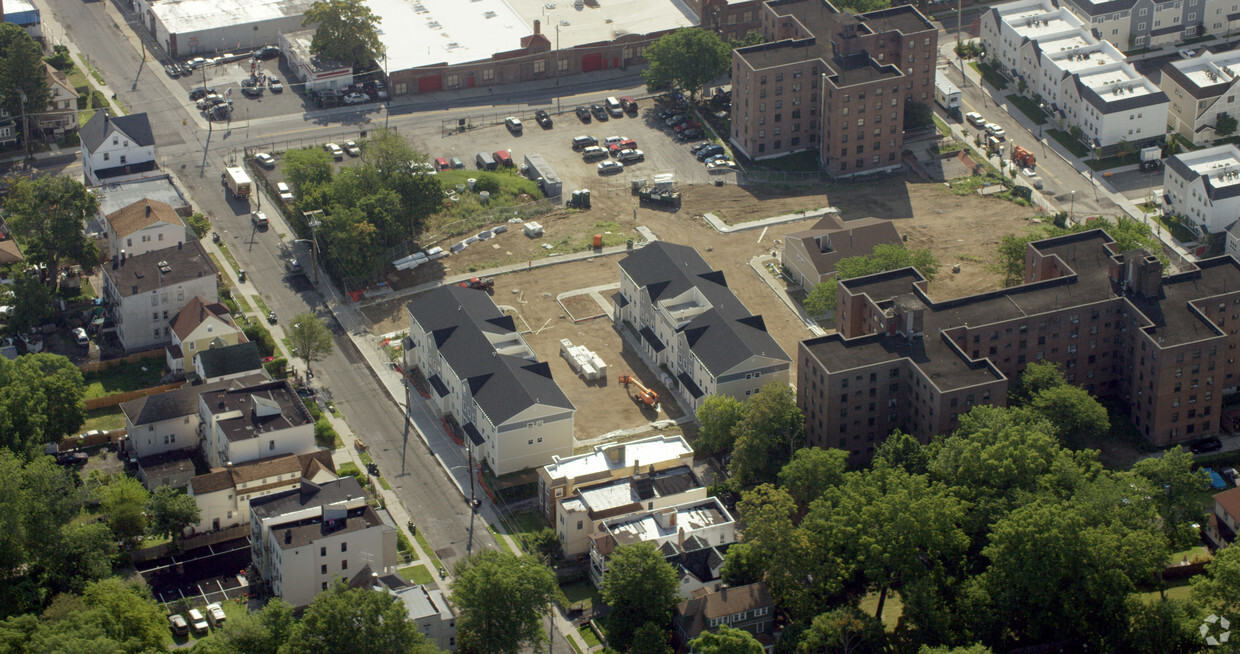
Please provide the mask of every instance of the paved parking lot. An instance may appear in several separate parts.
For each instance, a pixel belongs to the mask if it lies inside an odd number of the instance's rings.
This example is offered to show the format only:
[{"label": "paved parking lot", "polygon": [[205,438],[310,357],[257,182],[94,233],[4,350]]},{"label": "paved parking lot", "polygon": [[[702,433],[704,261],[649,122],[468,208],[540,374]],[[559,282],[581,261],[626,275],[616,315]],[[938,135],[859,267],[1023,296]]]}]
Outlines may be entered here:
[{"label": "paved parking lot", "polygon": [[220,602],[234,598],[246,592],[247,586],[243,573],[250,562],[250,547],[248,537],[183,552],[136,565],[157,600],[167,603],[185,599],[202,599],[205,603]]},{"label": "paved parking lot", "polygon": [[[197,111],[194,102],[189,100],[189,90],[203,85],[204,71],[208,88],[214,88],[218,94],[222,95],[231,89],[234,112],[232,117],[234,121],[250,120],[322,110],[302,92],[298,83],[292,83],[281,59],[273,59],[259,62],[256,70],[280,78],[284,91],[276,93],[267,89],[261,96],[253,98],[247,97],[241,93],[241,82],[250,76],[249,58],[222,65],[210,66],[194,71],[191,75],[177,78],[177,82],[185,92],[177,99],[192,112]],[[356,106],[358,112],[381,111],[381,103],[373,102]],[[164,70],[158,73],[166,76]]]},{"label": "paved parking lot", "polygon": [[[447,136],[421,139],[413,144],[432,160],[438,157],[459,157],[473,170],[476,153],[508,150],[518,166],[527,152],[541,153],[563,179],[565,194],[577,188],[599,189],[606,186],[628,186],[630,179],[637,177],[649,178],[656,174],[673,173],[681,184],[706,184],[714,180],[689,152],[690,143],[682,143],[672,138],[672,131],[660,119],[653,99],[639,101],[639,112],[635,118],[629,115],[604,121],[593,119],[586,125],[571,111],[553,116],[553,126],[546,130],[531,120],[524,121],[522,133],[514,135],[503,126],[485,127]],[[644,152],[646,160],[627,165],[622,173],[599,177],[596,161],[587,163],[571,146],[573,138],[580,135],[595,136],[601,143],[607,136],[623,136],[637,141],[637,148]]]}]

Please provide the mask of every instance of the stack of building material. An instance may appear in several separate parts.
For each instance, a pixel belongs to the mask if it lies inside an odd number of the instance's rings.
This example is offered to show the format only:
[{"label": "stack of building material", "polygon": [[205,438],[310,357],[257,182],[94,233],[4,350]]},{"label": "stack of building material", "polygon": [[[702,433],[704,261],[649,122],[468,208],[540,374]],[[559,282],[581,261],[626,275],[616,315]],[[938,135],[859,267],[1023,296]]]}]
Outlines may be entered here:
[{"label": "stack of building material", "polygon": [[567,339],[560,339],[560,353],[568,362],[575,372],[588,381],[601,379],[605,378],[607,373],[606,366],[601,358],[584,346],[575,346]]}]

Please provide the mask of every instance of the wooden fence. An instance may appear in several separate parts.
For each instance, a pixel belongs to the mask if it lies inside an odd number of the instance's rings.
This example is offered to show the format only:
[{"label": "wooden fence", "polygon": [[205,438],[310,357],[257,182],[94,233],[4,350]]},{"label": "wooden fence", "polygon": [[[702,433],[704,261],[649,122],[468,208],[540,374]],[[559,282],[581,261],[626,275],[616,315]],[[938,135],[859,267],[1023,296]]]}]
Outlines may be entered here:
[{"label": "wooden fence", "polygon": [[58,446],[58,451],[63,452],[92,448],[102,446],[106,444],[115,444],[121,439],[125,437],[127,433],[125,429],[118,429],[91,435],[92,436],[77,436],[64,438],[59,441]]},{"label": "wooden fence", "polygon": [[165,349],[152,349],[115,359],[103,360],[85,363],[78,366],[79,370],[84,374],[89,374],[126,364],[156,358],[161,358],[165,356]]},{"label": "wooden fence", "polygon": [[[211,532],[203,533],[180,540],[180,551],[185,551],[249,536],[250,530],[248,523]],[[131,555],[134,563],[140,563],[166,556],[171,548],[169,542],[164,544],[132,551]]]},{"label": "wooden fence", "polygon": [[169,384],[99,397],[85,400],[85,408],[89,411],[101,408],[116,406],[125,402],[142,397],[178,389],[187,383],[182,381]]}]

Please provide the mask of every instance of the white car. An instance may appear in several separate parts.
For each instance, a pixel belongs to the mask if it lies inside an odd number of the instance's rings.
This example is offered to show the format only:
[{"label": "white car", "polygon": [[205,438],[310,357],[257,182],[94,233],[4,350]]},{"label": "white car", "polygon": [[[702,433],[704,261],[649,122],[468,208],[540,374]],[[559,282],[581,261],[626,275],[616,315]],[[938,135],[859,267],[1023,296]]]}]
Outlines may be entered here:
[{"label": "white car", "polygon": [[72,330],[73,337],[77,345],[82,346],[89,346],[90,341],[87,332],[82,327],[77,327]]},{"label": "white car", "polygon": [[1196,50],[1190,49],[1183,49],[1178,51],[1179,55],[1185,58],[1191,58],[1197,55]]},{"label": "white car", "polygon": [[360,155],[360,148],[354,141],[350,140],[345,142],[343,148],[348,155],[356,157]]},{"label": "white car", "polygon": [[988,135],[993,136],[1000,140],[1004,140],[1006,133],[1004,129],[997,124],[989,123],[985,127],[985,131]]},{"label": "white car", "polygon": [[612,145],[623,141],[628,140],[627,137],[619,136],[609,136],[604,139],[603,144],[603,148],[608,148]]},{"label": "white car", "polygon": [[515,117],[507,117],[505,121],[506,126],[513,134],[521,133],[524,128],[520,119]]},{"label": "white car", "polygon": [[289,186],[283,182],[279,182],[277,185],[277,191],[278,191],[280,200],[288,202],[293,201],[294,197]]},{"label": "white car", "polygon": [[980,113],[974,112],[968,112],[965,116],[966,121],[976,127],[983,127],[986,123],[985,119]]},{"label": "white car", "polygon": [[226,615],[219,603],[213,603],[206,606],[207,617],[210,623],[215,626],[218,627],[224,623],[226,619]]},{"label": "white car", "polygon": [[637,149],[626,149],[620,151],[617,156],[617,159],[622,162],[627,162],[644,161],[644,151]]},{"label": "white car", "polygon": [[619,173],[624,169],[624,164],[618,161],[605,161],[598,164],[597,168],[598,174],[603,175]]},{"label": "white car", "polygon": [[266,153],[260,153],[255,154],[254,159],[261,165],[267,168],[273,168],[276,163],[274,157]]},{"label": "white car", "polygon": [[42,336],[37,334],[22,334],[21,339],[25,344],[28,353],[37,353],[42,352],[44,348],[44,344]]},{"label": "white car", "polygon": [[734,161],[724,159],[710,162],[705,166],[709,174],[723,174],[736,169],[737,167]]},{"label": "white car", "polygon": [[268,218],[263,211],[256,211],[251,214],[252,223],[256,228],[265,229],[269,224]]},{"label": "white car", "polygon": [[190,625],[194,632],[203,633],[207,631],[209,627],[201,612],[197,608],[189,610]]},{"label": "white car", "polygon": [[342,103],[349,105],[365,103],[370,100],[369,96],[364,93],[354,92],[345,95],[342,99]]},{"label": "white car", "polygon": [[340,146],[334,143],[327,143],[322,147],[332,155],[335,160],[339,161],[343,159],[343,151]]}]

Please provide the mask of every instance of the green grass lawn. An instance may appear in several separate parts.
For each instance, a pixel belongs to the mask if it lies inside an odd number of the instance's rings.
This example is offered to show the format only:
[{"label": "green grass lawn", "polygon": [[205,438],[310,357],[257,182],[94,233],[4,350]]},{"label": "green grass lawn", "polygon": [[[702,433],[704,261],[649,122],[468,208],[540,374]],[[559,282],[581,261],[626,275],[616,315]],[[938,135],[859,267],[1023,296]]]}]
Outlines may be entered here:
[{"label": "green grass lawn", "polygon": [[1186,227],[1182,225],[1178,217],[1172,215],[1168,216],[1156,214],[1152,217],[1163,229],[1169,231],[1174,238],[1181,242],[1190,242],[1199,240],[1197,236]]},{"label": "green grass lawn", "polygon": [[397,570],[398,574],[407,581],[414,584],[424,585],[433,583],[433,576],[429,570],[423,565],[413,565]]},{"label": "green grass lawn", "polygon": [[436,570],[443,565],[431,546],[423,534],[421,530],[417,530],[414,535],[420,547],[430,558],[433,566]]},{"label": "green grass lawn", "polygon": [[602,601],[601,595],[598,590],[592,583],[587,580],[582,580],[573,583],[561,585],[561,589],[564,593],[570,605],[575,605],[579,603],[583,603],[583,608],[588,610],[596,604],[600,604]]},{"label": "green grass lawn", "polygon": [[970,62],[969,66],[975,69],[982,76],[985,81],[997,90],[1001,91],[1007,88],[1009,82],[991,66],[983,62]]},{"label": "green grass lawn", "polygon": [[161,359],[153,358],[132,363],[111,367],[94,373],[84,374],[85,390],[83,399],[91,399],[124,392],[146,388],[157,385],[163,375],[163,363]]},{"label": "green grass lawn", "polygon": [[587,625],[579,628],[578,632],[586,643],[588,647],[592,648],[596,646],[600,646],[602,644],[593,630]]},{"label": "green grass lawn", "polygon": [[1025,115],[1036,124],[1039,125],[1046,123],[1046,115],[1041,108],[1038,107],[1034,100],[1018,94],[1010,94],[1005,97]]},{"label": "green grass lawn", "polygon": [[951,132],[950,127],[936,114],[932,114],[932,115],[936,128],[942,137],[951,137]]},{"label": "green grass lawn", "polygon": [[1128,165],[1133,165],[1139,163],[1139,153],[1133,152],[1134,153],[1116,155],[1099,159],[1090,159],[1085,162],[1092,170],[1099,171],[1104,171]]},{"label": "green grass lawn", "polygon": [[[1169,585],[1165,592],[1168,599],[1187,600],[1191,598],[1191,587],[1188,580],[1180,580]],[[1160,591],[1154,591],[1144,592],[1136,594],[1144,601],[1148,603],[1159,601],[1163,595]]]},{"label": "green grass lawn", "polygon": [[221,243],[219,247],[225,258],[234,271],[239,273],[241,269],[235,258],[225,244]]},{"label": "green grass lawn", "polygon": [[[173,641],[177,647],[185,647],[187,650],[197,643],[212,638],[216,632],[217,628],[211,628],[204,634],[198,635],[191,631],[188,636],[173,636]],[[235,620],[249,611],[244,604],[240,604],[235,601],[229,600],[220,603],[227,620]],[[206,616],[203,604],[196,604],[190,608],[196,608]],[[189,624],[188,609],[180,613]]]},{"label": "green grass lawn", "polygon": [[507,540],[492,526],[488,524],[488,528],[494,538],[501,549],[508,554],[513,555],[519,555],[519,552],[515,552]]},{"label": "green grass lawn", "polygon": [[576,654],[584,654],[580,648],[577,644],[575,640],[565,637],[565,639],[569,644],[572,648]]},{"label": "green grass lawn", "polygon": [[[884,603],[882,621],[887,631],[893,631],[898,623],[903,611],[902,601],[898,593],[889,591]],[[870,592],[860,600],[858,607],[861,612],[871,616],[875,614],[878,604],[878,593]]]},{"label": "green grass lawn", "polygon": [[1072,153],[1075,157],[1082,158],[1087,157],[1090,153],[1089,149],[1074,138],[1066,131],[1055,129],[1048,129],[1044,132],[1053,138]]},{"label": "green grass lawn", "polygon": [[268,315],[270,311],[264,300],[258,295],[254,295],[250,297],[252,297],[255,305],[256,305],[263,316]]},{"label": "green grass lawn", "polygon": [[109,431],[125,428],[126,424],[124,414],[118,406],[107,407],[87,412],[86,422],[80,430],[84,431],[98,430]]}]

